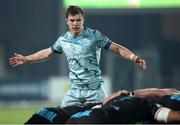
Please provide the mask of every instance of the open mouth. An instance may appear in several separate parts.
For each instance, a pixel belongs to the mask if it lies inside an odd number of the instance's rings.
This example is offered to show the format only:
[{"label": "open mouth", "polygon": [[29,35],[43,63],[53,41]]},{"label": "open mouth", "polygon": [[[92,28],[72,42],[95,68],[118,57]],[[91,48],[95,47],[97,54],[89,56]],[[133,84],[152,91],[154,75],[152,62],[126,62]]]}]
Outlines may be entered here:
[{"label": "open mouth", "polygon": [[71,28],[74,30],[78,30],[80,28]]}]

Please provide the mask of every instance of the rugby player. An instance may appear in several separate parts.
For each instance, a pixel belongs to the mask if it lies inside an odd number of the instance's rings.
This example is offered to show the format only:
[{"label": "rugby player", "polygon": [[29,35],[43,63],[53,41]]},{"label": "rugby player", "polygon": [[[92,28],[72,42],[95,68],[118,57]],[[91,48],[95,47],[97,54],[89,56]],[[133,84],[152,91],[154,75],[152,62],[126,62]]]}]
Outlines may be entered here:
[{"label": "rugby player", "polygon": [[103,99],[107,97],[106,91],[103,86],[103,81],[101,73],[99,66],[101,48],[108,50],[115,53],[124,58],[136,63],[145,70],[146,68],[146,64],[145,60],[135,54],[123,46],[112,41],[107,37],[98,31],[99,30],[92,29],[88,27],[84,27],[85,14],[83,9],[78,6],[71,5],[67,8],[65,13],[66,17],[66,22],[70,30],[61,35],[54,44],[50,47],[41,50],[35,53],[25,56],[15,53],[14,56],[9,59],[9,63],[14,67],[25,64],[32,63],[40,62],[49,59],[56,54],[64,54],[67,58],[70,74],[69,72],[69,76],[71,83],[71,87],[65,95],[62,101],[61,107],[86,103],[95,103],[102,102]]}]

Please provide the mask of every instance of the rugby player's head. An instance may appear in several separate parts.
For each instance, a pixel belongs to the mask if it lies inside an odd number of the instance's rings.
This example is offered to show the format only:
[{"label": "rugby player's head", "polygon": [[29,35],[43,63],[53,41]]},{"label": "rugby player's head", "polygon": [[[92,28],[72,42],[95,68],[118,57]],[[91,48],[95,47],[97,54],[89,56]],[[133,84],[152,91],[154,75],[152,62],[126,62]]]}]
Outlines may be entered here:
[{"label": "rugby player's head", "polygon": [[84,19],[85,12],[84,14],[84,10],[80,7],[75,5],[70,5],[66,10],[66,14],[65,12],[66,16],[66,18],[67,20],[69,15],[73,16],[81,14]]},{"label": "rugby player's head", "polygon": [[69,29],[72,35],[75,36],[80,35],[84,28],[83,24],[84,26],[84,10],[78,6],[77,6],[72,5],[68,7],[66,11],[66,22],[69,27]]}]

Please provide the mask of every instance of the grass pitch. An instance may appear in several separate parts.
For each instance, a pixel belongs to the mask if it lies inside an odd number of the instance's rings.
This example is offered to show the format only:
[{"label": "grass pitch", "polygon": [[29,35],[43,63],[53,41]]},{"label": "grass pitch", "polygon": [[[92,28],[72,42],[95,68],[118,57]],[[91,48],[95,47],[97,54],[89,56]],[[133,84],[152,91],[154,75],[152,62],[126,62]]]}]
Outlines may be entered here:
[{"label": "grass pitch", "polygon": [[24,122],[26,122],[35,112],[38,108],[6,108],[2,107],[4,108],[0,108],[0,124],[24,124]]}]

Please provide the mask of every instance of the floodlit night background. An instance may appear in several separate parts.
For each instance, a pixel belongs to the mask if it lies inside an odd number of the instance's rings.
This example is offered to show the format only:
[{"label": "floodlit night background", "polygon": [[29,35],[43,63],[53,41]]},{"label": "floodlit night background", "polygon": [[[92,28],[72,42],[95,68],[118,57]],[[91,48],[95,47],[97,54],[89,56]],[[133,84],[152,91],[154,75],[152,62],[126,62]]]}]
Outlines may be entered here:
[{"label": "floodlit night background", "polygon": [[[126,47],[136,54],[139,55],[145,59],[147,63],[147,71],[143,71],[134,63],[124,59],[102,48],[100,66],[108,94],[115,92],[121,89],[125,89],[130,90],[148,88],[175,88],[180,90],[180,8],[180,4],[179,0],[108,0],[104,0],[103,5],[101,0],[89,0],[89,2],[81,0],[7,0],[0,0],[0,123],[22,123],[28,119],[37,108],[45,106],[58,106],[69,86],[68,72],[68,67],[66,59],[64,55],[58,55],[47,61],[39,63],[23,65],[13,69],[8,63],[8,59],[15,53],[26,55],[31,54],[42,49],[50,47],[58,38],[61,34],[66,32],[68,29],[65,22],[65,16],[64,14],[66,6],[73,4],[80,5],[85,11],[85,26],[95,29],[97,29],[113,41]],[[18,111],[20,115],[16,115]]]}]

